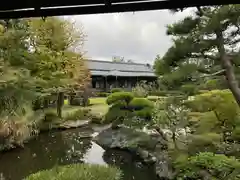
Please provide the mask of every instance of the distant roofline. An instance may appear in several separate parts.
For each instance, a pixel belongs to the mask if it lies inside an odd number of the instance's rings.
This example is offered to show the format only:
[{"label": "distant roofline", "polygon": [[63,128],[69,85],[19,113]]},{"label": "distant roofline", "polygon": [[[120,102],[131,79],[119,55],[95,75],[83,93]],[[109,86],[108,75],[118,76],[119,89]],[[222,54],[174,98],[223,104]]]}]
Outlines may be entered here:
[{"label": "distant roofline", "polygon": [[152,65],[148,63],[144,64],[145,63],[138,63],[132,62],[134,63],[130,62],[131,63],[127,62],[117,62],[102,60],[97,60],[89,59],[85,59],[85,61],[92,61],[104,63],[120,64],[126,64],[139,65],[143,65],[147,66],[147,64],[151,65],[149,66],[152,67]]},{"label": "distant roofline", "polygon": [[[135,72],[148,73],[155,73],[152,71],[136,71],[132,70],[132,71],[121,70],[120,72]],[[93,71],[99,71],[106,72],[115,71],[113,70],[109,70],[95,69],[89,69]],[[118,70],[117,69],[117,71],[118,71]]]}]

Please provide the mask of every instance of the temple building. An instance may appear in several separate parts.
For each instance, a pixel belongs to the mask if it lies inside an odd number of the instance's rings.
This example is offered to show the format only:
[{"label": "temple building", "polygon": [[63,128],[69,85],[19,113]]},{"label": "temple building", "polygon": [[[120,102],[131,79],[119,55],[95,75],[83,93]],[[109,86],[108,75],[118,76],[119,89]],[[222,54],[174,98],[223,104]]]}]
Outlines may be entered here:
[{"label": "temple building", "polygon": [[103,91],[108,92],[110,89],[115,88],[123,88],[127,90],[131,90],[137,83],[138,82],[142,81],[151,82],[155,81],[157,78],[150,64],[145,64],[136,63],[122,62],[102,61],[98,60],[87,60],[87,65],[90,71],[92,80],[92,87],[93,91]]}]

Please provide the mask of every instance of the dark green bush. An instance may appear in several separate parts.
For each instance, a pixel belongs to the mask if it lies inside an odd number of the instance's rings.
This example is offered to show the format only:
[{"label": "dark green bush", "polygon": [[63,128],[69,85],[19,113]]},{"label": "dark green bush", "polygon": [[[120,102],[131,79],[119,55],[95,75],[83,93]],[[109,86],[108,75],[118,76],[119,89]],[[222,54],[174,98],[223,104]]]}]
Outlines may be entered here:
[{"label": "dark green bush", "polygon": [[112,94],[108,96],[106,101],[108,105],[114,104],[120,101],[126,102],[126,104],[130,104],[129,103],[134,97],[134,95],[130,92],[115,92],[117,93],[112,93]]},{"label": "dark green bush", "polygon": [[44,106],[43,99],[37,98],[39,99],[34,100],[32,104],[33,104],[33,110],[37,110],[43,108]]},{"label": "dark green bush", "polygon": [[146,107],[153,108],[154,105],[153,102],[145,98],[134,98],[129,104],[128,106],[130,106],[128,107],[134,110],[140,110]]},{"label": "dark green bush", "polygon": [[233,131],[231,137],[232,139],[238,142],[240,142],[240,127],[236,127]]},{"label": "dark green bush", "polygon": [[153,109],[152,107],[144,107],[143,109],[139,110],[133,112],[135,116],[148,120],[151,120]]},{"label": "dark green bush", "polygon": [[123,92],[123,89],[119,88],[113,88],[112,90],[111,88],[111,93],[122,92]]},{"label": "dark green bush", "polygon": [[106,124],[110,123],[114,121],[123,121],[127,116],[128,118],[131,112],[127,110],[121,109],[117,106],[113,106],[111,107],[110,107],[104,118],[103,123]]},{"label": "dark green bush", "polygon": [[181,91],[186,94],[190,96],[195,95],[197,92],[197,86],[193,84],[185,84],[187,85],[182,85],[181,87]]}]

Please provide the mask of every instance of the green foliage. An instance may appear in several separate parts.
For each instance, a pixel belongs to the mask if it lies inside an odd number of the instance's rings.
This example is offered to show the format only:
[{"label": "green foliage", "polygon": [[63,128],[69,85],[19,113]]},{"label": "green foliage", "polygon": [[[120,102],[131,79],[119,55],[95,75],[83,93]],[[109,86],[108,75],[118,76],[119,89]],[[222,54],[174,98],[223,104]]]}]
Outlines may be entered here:
[{"label": "green foliage", "polygon": [[129,103],[134,97],[134,95],[130,92],[115,92],[117,93],[112,93],[112,94],[108,96],[106,101],[108,105],[114,104],[120,101],[125,103],[128,104],[129,104]]},{"label": "green foliage", "polygon": [[122,92],[123,92],[123,89],[119,88],[113,88],[112,90],[111,88],[111,93]]},{"label": "green foliage", "polygon": [[166,99],[160,99],[156,102],[153,110],[152,111],[152,120],[155,126],[156,126],[161,129],[169,129],[171,132],[171,138],[173,142],[174,146],[175,149],[179,149],[177,139],[177,133],[180,128],[185,129],[189,123],[189,118],[188,113],[189,115],[188,109],[185,108],[182,104],[182,97],[170,97]]},{"label": "green foliage", "polygon": [[216,154],[208,152],[202,152],[195,156],[192,156],[184,160],[176,162],[175,167],[178,171],[177,172],[177,179],[191,179],[195,180],[200,179],[217,179],[232,180],[236,179],[237,180],[240,174],[240,162],[236,159],[233,157],[228,157],[224,155],[220,154]]},{"label": "green foliage", "polygon": [[180,101],[175,97],[170,98],[172,99],[161,99],[155,103],[155,105],[153,111],[153,120],[155,123],[161,127],[166,128],[175,129],[183,127],[187,125],[188,121],[188,110],[183,107],[180,102],[178,104],[177,101]]},{"label": "green foliage", "polygon": [[60,120],[58,116],[57,117],[57,113],[53,111],[50,111],[45,113],[44,121],[47,122],[55,122]]},{"label": "green foliage", "polygon": [[121,123],[130,128],[135,129],[141,129],[146,126],[149,122],[141,120],[139,120],[139,117],[142,118],[146,119],[148,117],[146,116],[142,116],[138,114],[139,115],[135,115],[134,117],[129,118],[125,118]]},{"label": "green foliage", "polygon": [[235,124],[240,112],[239,109],[238,105],[229,90],[213,90],[203,94],[197,95],[194,100],[190,101],[188,105],[190,107],[195,111],[204,112],[213,111],[218,121],[220,126],[224,126],[224,128],[231,128]]},{"label": "green foliage", "polygon": [[219,146],[223,139],[222,135],[220,134],[209,132],[207,133],[192,135],[189,137],[189,142],[187,148],[189,154],[194,154],[198,153],[202,151],[202,152],[207,151],[211,152],[215,152],[217,151]]},{"label": "green foliage", "polygon": [[149,95],[152,96],[166,96],[167,95],[167,91],[153,90],[155,91],[150,91]]},{"label": "green foliage", "polygon": [[134,110],[140,110],[146,107],[153,108],[154,106],[153,102],[145,98],[136,98],[132,99],[128,105],[129,107],[130,108]]},{"label": "green foliage", "polygon": [[232,137],[231,138],[236,141],[239,142],[240,142],[240,127],[236,127],[233,131],[232,133]]},{"label": "green foliage", "polygon": [[82,104],[83,98],[79,97],[73,97],[72,99],[71,97],[70,104],[70,105],[77,106],[81,106]]},{"label": "green foliage", "polygon": [[204,88],[208,90],[220,89],[219,88],[221,87],[220,84],[219,80],[215,79],[210,79],[206,81],[204,85]]},{"label": "green foliage", "polygon": [[161,97],[155,96],[148,96],[147,99],[153,102],[155,102]]},{"label": "green foliage", "polygon": [[120,123],[126,118],[130,116],[130,112],[129,111],[125,109],[121,109],[121,105],[117,104],[118,105],[115,105],[109,108],[109,109],[104,118],[102,123],[107,124],[115,121]]},{"label": "green foliage", "polygon": [[133,93],[135,97],[147,97],[151,88],[151,85],[146,83],[147,82],[143,81],[139,83],[133,88],[132,89],[132,93]]},{"label": "green foliage", "polygon": [[[163,57],[157,56],[155,60],[155,71],[160,77],[161,82],[169,89],[178,89],[184,84],[201,83],[205,78],[212,79],[212,78],[221,80],[219,85],[214,79],[207,83],[207,89],[220,88],[225,87],[222,76],[227,76],[227,81],[231,84],[230,91],[240,92],[238,85],[235,85],[235,73],[238,74],[237,68],[238,70],[239,49],[238,47],[240,42],[238,38],[238,34],[240,9],[240,5],[224,5],[226,6],[200,7],[196,8],[191,14],[175,23],[168,25],[167,35],[173,36],[173,46],[169,48]],[[229,73],[222,73],[231,66],[228,70]],[[232,58],[225,58],[229,55]],[[227,68],[226,63],[230,64]],[[232,50],[230,52],[228,47]]]},{"label": "green foliage", "polygon": [[119,180],[121,176],[121,174],[120,170],[114,167],[109,167],[97,165],[79,164],[71,164],[73,165],[59,166],[55,167],[52,169],[48,170],[44,170],[31,175],[24,179],[27,180]]},{"label": "green foliage", "polygon": [[148,107],[144,107],[144,108],[140,110],[136,110],[133,112],[134,116],[145,119],[146,120],[151,120],[153,109],[154,108]]},{"label": "green foliage", "polygon": [[196,94],[197,92],[197,86],[193,84],[186,84],[181,86],[181,91],[183,91],[183,93],[188,94],[186,95],[192,96]]},{"label": "green foliage", "polygon": [[88,117],[89,115],[89,111],[91,110],[84,108],[79,109],[75,110],[65,113],[63,118],[66,120],[86,120]]}]

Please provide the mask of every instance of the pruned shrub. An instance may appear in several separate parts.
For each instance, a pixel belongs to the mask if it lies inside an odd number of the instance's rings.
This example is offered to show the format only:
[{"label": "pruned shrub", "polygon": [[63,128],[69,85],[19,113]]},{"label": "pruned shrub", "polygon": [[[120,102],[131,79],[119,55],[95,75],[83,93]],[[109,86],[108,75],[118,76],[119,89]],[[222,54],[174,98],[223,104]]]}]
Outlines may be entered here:
[{"label": "pruned shrub", "polygon": [[113,93],[119,92],[123,92],[123,89],[119,88],[113,88],[113,90],[112,88],[110,92]]},{"label": "pruned shrub", "polygon": [[135,110],[140,110],[146,107],[153,108],[154,106],[153,102],[145,98],[135,98],[128,104],[130,105],[128,105],[130,109]]},{"label": "pruned shrub", "polygon": [[121,176],[121,172],[118,168],[109,166],[96,165],[84,164],[70,164],[72,165],[59,166],[55,167],[52,169],[48,170],[44,170],[31,175],[24,179],[27,180],[119,180]]},{"label": "pruned shrub", "polygon": [[118,107],[119,105],[115,106],[110,107],[103,120],[103,123],[106,124],[110,123],[114,121],[122,121],[127,117],[129,117],[130,113],[128,110],[125,110]]},{"label": "pruned shrub", "polygon": [[140,110],[134,111],[134,115],[143,119],[150,120],[151,120],[153,109],[152,107],[144,107],[144,108]]},{"label": "pruned shrub", "polygon": [[130,92],[116,92],[108,96],[106,101],[108,105],[111,105],[116,103],[120,101],[126,102],[126,104],[130,104],[129,103],[134,97],[132,93]]}]

